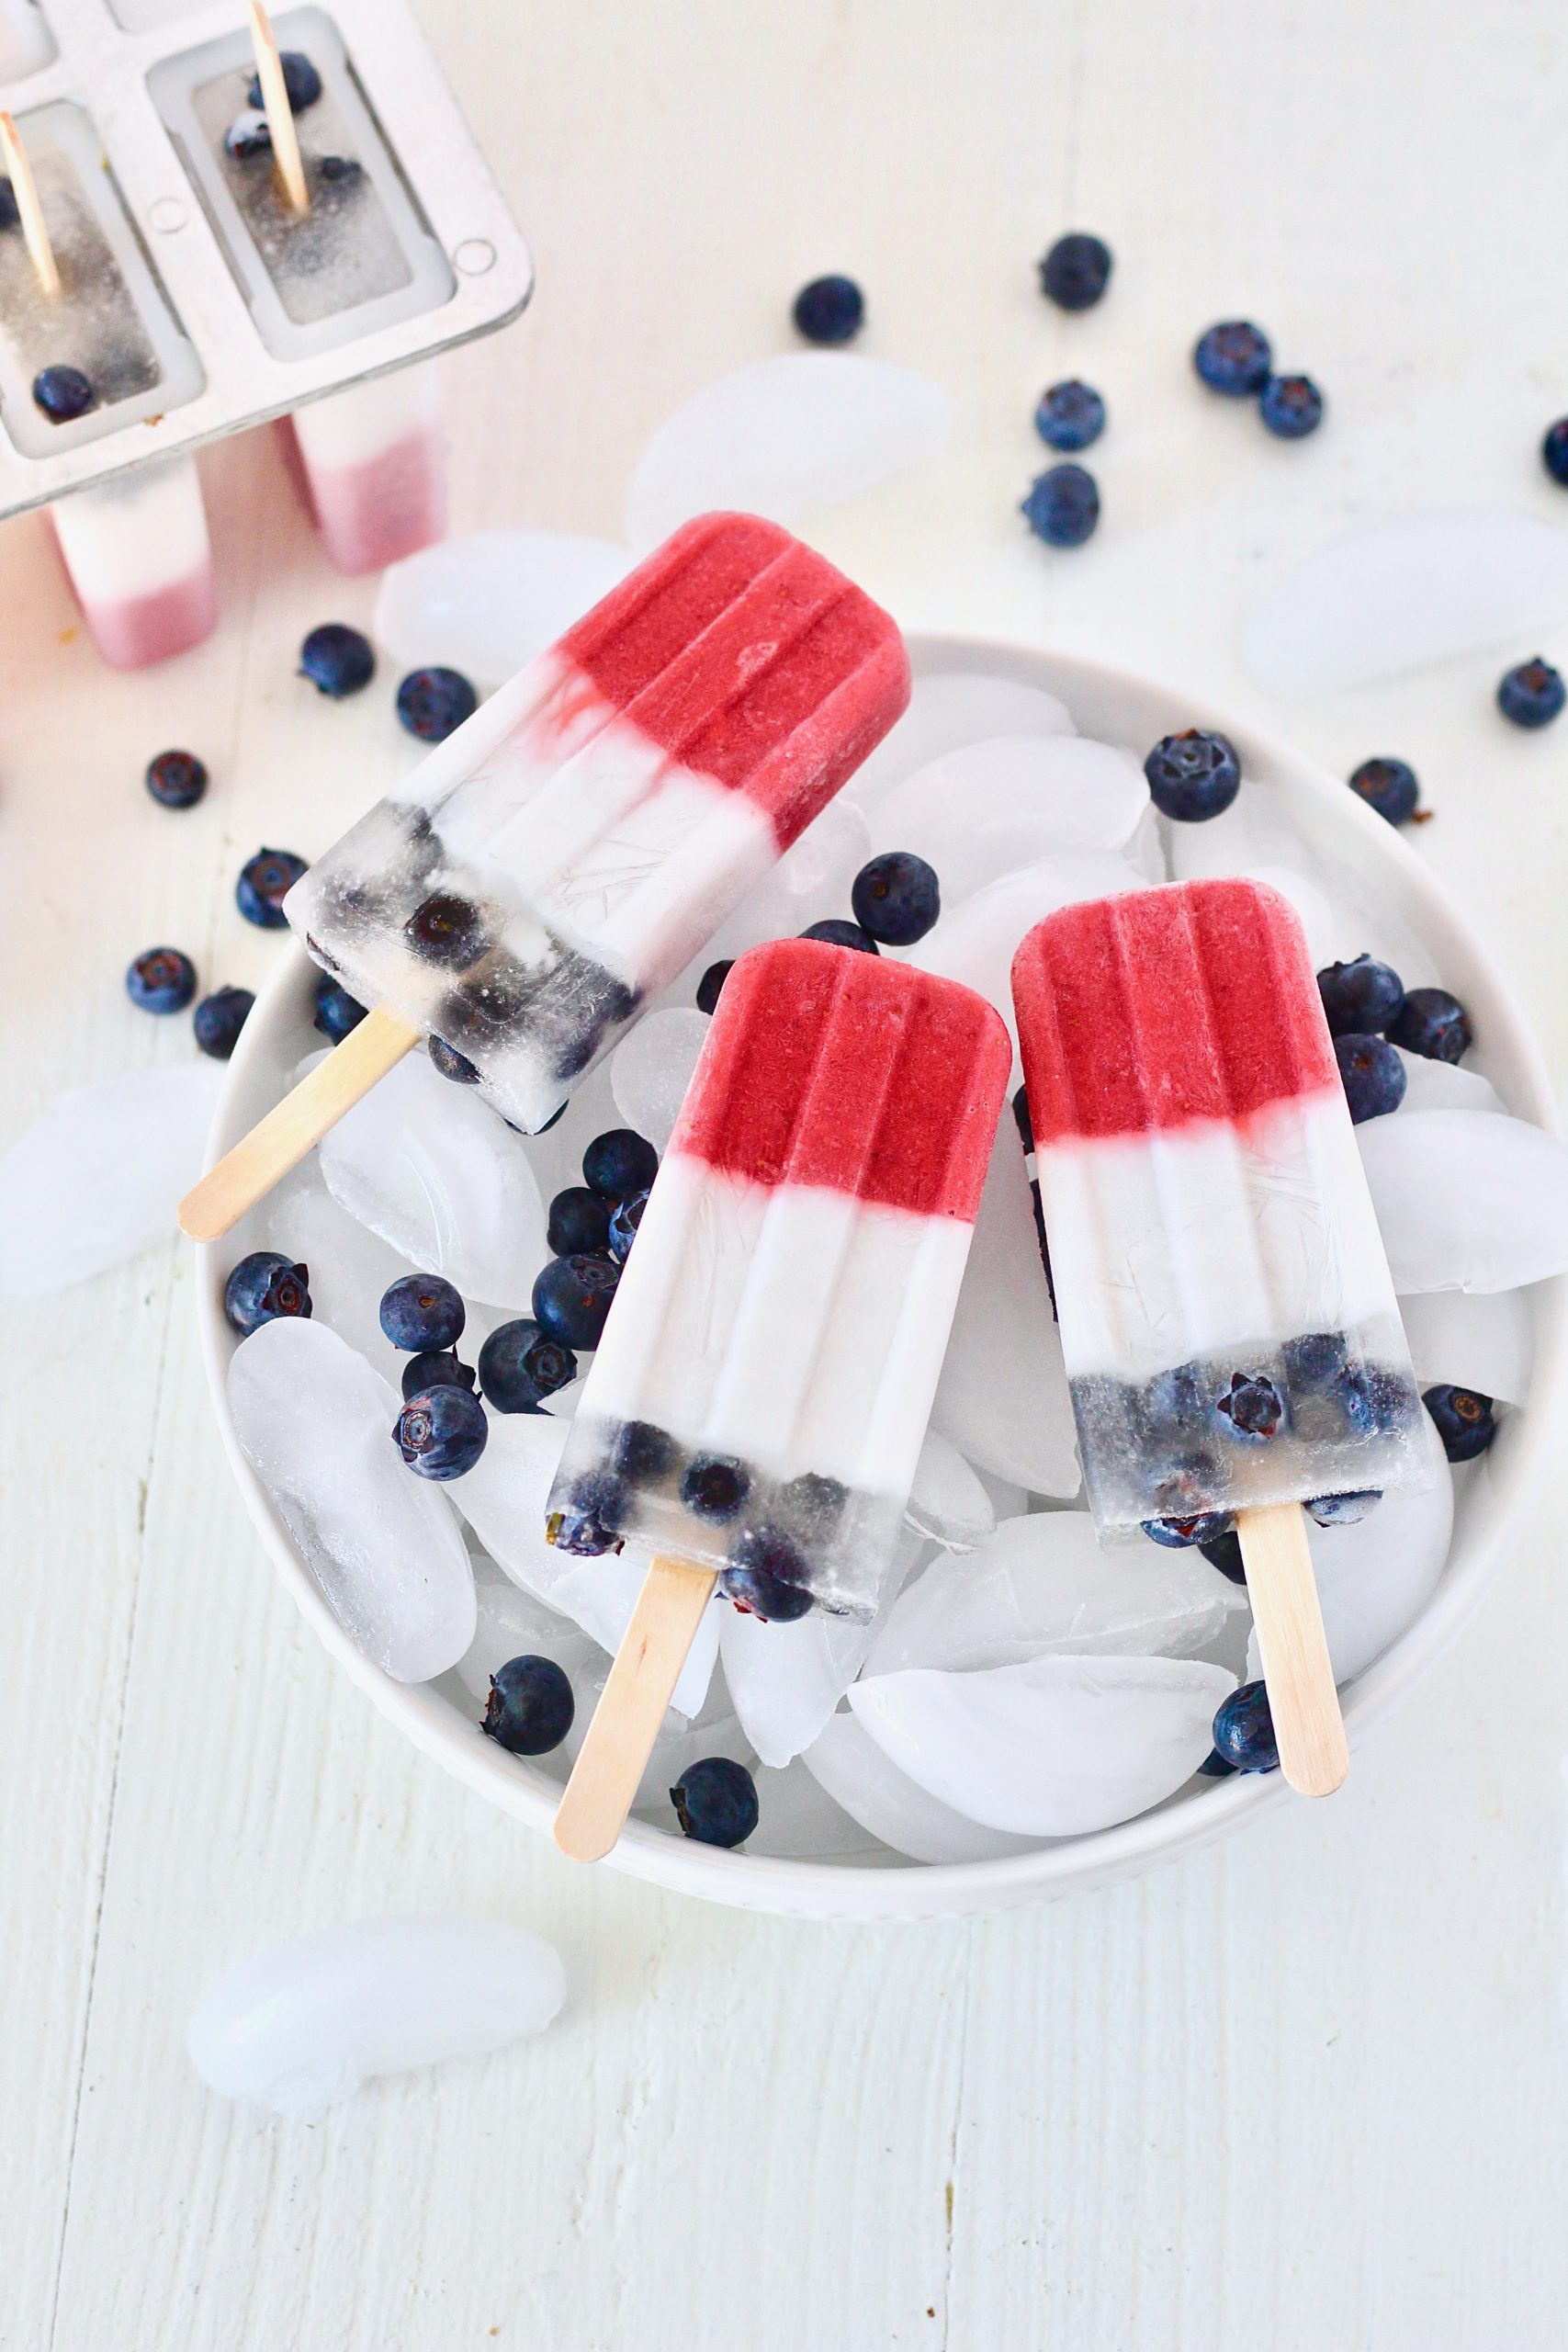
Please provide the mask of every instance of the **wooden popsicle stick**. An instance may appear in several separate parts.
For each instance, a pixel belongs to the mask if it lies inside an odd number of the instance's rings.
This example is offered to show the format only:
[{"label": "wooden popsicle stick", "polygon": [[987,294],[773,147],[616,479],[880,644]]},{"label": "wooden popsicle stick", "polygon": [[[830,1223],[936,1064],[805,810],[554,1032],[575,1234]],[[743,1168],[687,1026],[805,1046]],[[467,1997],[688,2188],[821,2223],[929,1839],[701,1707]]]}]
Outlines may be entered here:
[{"label": "wooden popsicle stick", "polygon": [[592,1862],[611,1851],[626,1821],[683,1664],[716,1581],[716,1572],[671,1557],[656,1556],[652,1561],[555,1818],[553,1834],[559,1849],[575,1860]]},{"label": "wooden popsicle stick", "polygon": [[1341,1786],[1348,1769],[1348,1749],[1314,1576],[1304,1513],[1297,1503],[1284,1503],[1238,1512],[1236,1522],[1281,1771],[1292,1786],[1305,1795],[1325,1797]]},{"label": "wooden popsicle stick", "polygon": [[276,35],[262,0],[248,0],[252,39],[264,107],[270,132],[274,162],[291,209],[302,217],[310,209],[310,198],[294,118],[288,97]]},{"label": "wooden popsicle stick", "polygon": [[386,1006],[372,1011],[186,1195],[177,1212],[181,1229],[192,1238],[203,1242],[219,1238],[264,1196],[419,1040],[420,1033]]},{"label": "wooden popsicle stick", "polygon": [[17,207],[26,243],[42,290],[48,299],[56,300],[62,295],[62,284],[29,160],[11,114],[0,110],[0,148]]}]

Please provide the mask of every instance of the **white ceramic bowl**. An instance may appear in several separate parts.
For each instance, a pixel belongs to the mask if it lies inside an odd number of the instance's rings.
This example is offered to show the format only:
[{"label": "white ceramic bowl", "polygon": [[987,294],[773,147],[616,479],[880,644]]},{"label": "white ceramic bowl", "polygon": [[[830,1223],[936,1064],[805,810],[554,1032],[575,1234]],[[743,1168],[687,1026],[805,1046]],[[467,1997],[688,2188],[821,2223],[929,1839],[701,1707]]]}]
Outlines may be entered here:
[{"label": "white ceramic bowl", "polygon": [[[1555,1128],[1555,1103],[1537,1049],[1515,1001],[1472,931],[1400,835],[1346,789],[1289,752],[1178,693],[1101,665],[988,640],[917,637],[910,648],[917,672],[976,670],[1043,686],[1067,703],[1081,731],[1141,746],[1190,724],[1222,727],[1237,744],[1250,787],[1277,789],[1299,826],[1325,850],[1375,879],[1386,905],[1426,941],[1443,978],[1470,1008],[1479,1040],[1472,1057],[1515,1113]],[[757,1910],[822,1918],[919,1918],[972,1914],[1032,1904],[1132,1875],[1213,1841],[1292,1796],[1278,1774],[1211,1782],[1122,1826],[1006,1860],[943,1866],[855,1867],[729,1853],[632,1821],[609,1866],[692,1894]],[[1469,1617],[1516,1535],[1556,1437],[1568,1354],[1568,1279],[1540,1286],[1534,1386],[1529,1409],[1507,1417],[1482,1478],[1464,1481],[1446,1575],[1421,1617],[1347,1692],[1345,1712],[1353,1747],[1407,1693]],[[560,1789],[543,1772],[499,1748],[439,1688],[400,1685],[358,1653],[330,1610],[237,1443],[226,1399],[226,1371],[235,1342],[222,1313],[223,1282],[236,1252],[231,1241],[200,1250],[199,1300],[205,1357],[215,1409],[234,1472],[274,1565],[321,1640],[387,1716],[468,1786],[547,1834]],[[255,1004],[230,1069],[209,1148],[218,1158],[276,1100],[309,1045],[315,967],[293,946]]]}]

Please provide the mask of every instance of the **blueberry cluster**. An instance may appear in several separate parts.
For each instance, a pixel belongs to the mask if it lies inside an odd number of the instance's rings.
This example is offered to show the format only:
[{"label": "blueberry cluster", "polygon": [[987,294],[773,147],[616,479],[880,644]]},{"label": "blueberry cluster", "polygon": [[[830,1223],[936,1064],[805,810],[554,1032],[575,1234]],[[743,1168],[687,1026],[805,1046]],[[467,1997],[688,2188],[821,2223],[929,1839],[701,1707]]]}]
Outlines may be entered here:
[{"label": "blueberry cluster", "polygon": [[1325,413],[1324,397],[1313,379],[1303,374],[1275,373],[1270,339],[1250,321],[1225,321],[1205,330],[1193,349],[1193,364],[1200,379],[1213,391],[1231,399],[1256,399],[1263,425],[1277,437],[1300,440],[1316,430]]},{"label": "blueberry cluster", "polygon": [[1404,1099],[1408,1080],[1396,1046],[1412,1055],[1458,1064],[1472,1042],[1472,1030],[1463,1005],[1448,991],[1435,986],[1406,990],[1393,968],[1365,954],[1348,963],[1337,963],[1318,973],[1318,985],[1353,1123],[1393,1113]]},{"label": "blueberry cluster", "polygon": [[[812,922],[800,936],[877,956],[883,946],[908,946],[922,939],[934,926],[942,910],[938,875],[926,861],[911,852],[893,851],[874,857],[856,875],[850,892],[853,919],[829,918]],[[698,1010],[711,1016],[733,963],[733,958],[717,961],[705,969],[694,993]]]}]

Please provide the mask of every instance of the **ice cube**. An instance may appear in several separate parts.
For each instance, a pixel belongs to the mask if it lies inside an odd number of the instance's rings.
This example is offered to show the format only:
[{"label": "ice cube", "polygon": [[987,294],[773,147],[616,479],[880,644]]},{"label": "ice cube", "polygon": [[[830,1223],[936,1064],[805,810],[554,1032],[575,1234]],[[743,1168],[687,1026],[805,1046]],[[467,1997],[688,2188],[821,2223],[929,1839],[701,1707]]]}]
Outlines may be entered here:
[{"label": "ice cube", "polygon": [[708,383],[680,405],[655,432],[636,462],[626,497],[626,535],[638,550],[652,548],[684,520],[715,508],[737,508],[788,526],[844,502],[941,451],[955,424],[956,406],[942,387],[902,366],[853,354],[792,353],[754,361]]},{"label": "ice cube", "polygon": [[1404,1296],[1398,1301],[1419,1387],[1450,1383],[1516,1406],[1528,1402],[1535,1346],[1529,1292],[1510,1290],[1485,1294],[1448,1291]]},{"label": "ice cube", "polygon": [[1055,854],[1003,876],[943,913],[933,931],[912,950],[908,960],[919,967],[965,984],[988,999],[1002,1015],[1015,1040],[1013,1083],[1019,1082],[1016,1023],[1010,981],[1012,958],[1024,935],[1047,914],[1082,899],[1116,896],[1144,887],[1142,876],[1118,854],[1106,850],[1086,850]]},{"label": "ice cube", "polygon": [[621,1040],[611,1056],[611,1080],[617,1110],[623,1121],[662,1152],[669,1143],[683,1098],[710,1025],[709,1016],[693,1007],[669,1007],[646,1013]]},{"label": "ice cube", "polygon": [[[314,1320],[334,1330],[389,1378],[398,1382],[406,1356],[387,1341],[379,1324],[379,1303],[389,1284],[418,1268],[338,1204],[326,1186],[313,1154],[285,1178],[259,1208],[254,1238],[248,1223],[242,1248],[234,1248],[235,1260],[254,1249],[275,1250],[307,1266]],[[461,1351],[471,1362],[476,1345],[472,1332],[466,1331]]]},{"label": "ice cube", "polygon": [[496,1306],[526,1310],[535,1277],[548,1257],[545,1210],[525,1145],[474,1092],[444,1080],[422,1052],[399,1062],[321,1140],[319,1155],[322,1177],[336,1201],[421,1270],[444,1274],[462,1292]]},{"label": "ice cube", "polygon": [[943,671],[916,675],[908,709],[840,793],[866,808],[874,805],[890,786],[959,747],[984,741],[1021,736],[1070,736],[1076,730],[1065,704],[1034,684],[982,672]]},{"label": "ice cube", "polygon": [[497,528],[446,538],[391,566],[383,573],[371,629],[382,650],[405,670],[435,664],[452,666],[483,687],[495,688],[508,680],[615,585],[635,560],[628,549],[610,542],[566,532]]},{"label": "ice cube", "polygon": [[1035,1849],[1040,1841],[984,1826],[958,1814],[919,1787],[893,1763],[852,1713],[835,1713],[800,1760],[840,1807],[886,1846],[928,1865],[996,1860]]},{"label": "ice cube", "polygon": [[1122,846],[1121,854],[1148,886],[1162,884],[1170,877],[1166,845],[1157,815],[1151,801],[1145,808],[1132,833]]},{"label": "ice cube", "polygon": [[995,1508],[978,1475],[949,1440],[931,1428],[924,1439],[905,1514],[908,1526],[953,1552],[969,1552],[989,1535],[995,1525]]},{"label": "ice cube", "polygon": [[40,1297],[92,1276],[175,1234],[176,1204],[198,1175],[223,1074],[208,1060],[172,1068],[125,1072],[60,1095],[0,1160],[0,1220],[6,1236],[0,1290],[14,1298]]},{"label": "ice cube", "polygon": [[477,1600],[477,1628],[473,1643],[455,1669],[460,1680],[483,1711],[492,1677],[502,1665],[519,1656],[544,1656],[558,1664],[577,1690],[579,1678],[591,1671],[601,1675],[605,1663],[604,1653],[589,1634],[512,1579],[486,1555],[471,1555]]},{"label": "ice cube", "polygon": [[471,1647],[477,1621],[474,1578],[457,1521],[445,1494],[404,1466],[392,1437],[401,1400],[367,1362],[323,1324],[285,1317],[266,1324],[241,1343],[229,1367],[228,1396],[238,1440],[338,1619],[361,1651],[399,1682],[423,1682],[454,1666]]},{"label": "ice cube", "polygon": [[1460,1110],[1505,1113],[1506,1108],[1492,1083],[1478,1070],[1397,1049],[1407,1078],[1402,1107],[1405,1113],[1420,1110]]},{"label": "ice cube", "polygon": [[1208,820],[1190,822],[1166,820],[1165,830],[1171,873],[1179,881],[1214,876],[1249,874],[1261,865],[1287,868],[1304,875],[1314,865],[1314,851],[1288,812],[1280,796],[1264,785],[1248,778],[1228,808]]},{"label": "ice cube", "polygon": [[1401,1110],[1363,1123],[1355,1129],[1396,1289],[1401,1295],[1449,1290],[1488,1292],[1512,1289],[1568,1269],[1568,1146],[1521,1120],[1488,1112],[1460,1110]]},{"label": "ice cube", "polygon": [[992,1827],[1035,1838],[1088,1834],[1132,1818],[1179,1789],[1211,1750],[1213,1714],[1235,1685],[1233,1676],[1218,1667],[1185,1658],[1046,1655],[1021,1664],[969,1672],[912,1669],[858,1682],[849,1693],[851,1707],[873,1738],[905,1774],[953,1810]]},{"label": "ice cube", "polygon": [[546,1939],[509,1921],[447,1915],[357,1921],[317,1931],[254,1953],[208,1987],[186,2028],[186,2051],[200,2078],[221,2096],[254,2100],[291,2118],[311,2118],[373,2078],[490,2051],[545,2029],[562,2007],[568,1987],[559,1954]]},{"label": "ice cube", "polygon": [[762,1762],[780,1768],[788,1763],[816,1738],[862,1666],[871,1644],[873,1626],[856,1620],[829,1617],[816,1610],[791,1623],[768,1623],[727,1604],[720,1615],[719,1649],[726,1680],[740,1721]]},{"label": "ice cube", "polygon": [[909,850],[925,859],[938,874],[944,906],[951,908],[987,885],[1059,852],[1122,848],[1151,808],[1147,785],[1128,753],[1087,738],[1034,734],[1003,738],[954,749],[888,789],[872,809],[872,851]]},{"label": "ice cube", "polygon": [[753,1774],[759,1800],[759,1825],[746,1844],[746,1853],[783,1859],[861,1863],[887,1859],[887,1849],[830,1796],[799,1757],[782,1769],[759,1765]]}]

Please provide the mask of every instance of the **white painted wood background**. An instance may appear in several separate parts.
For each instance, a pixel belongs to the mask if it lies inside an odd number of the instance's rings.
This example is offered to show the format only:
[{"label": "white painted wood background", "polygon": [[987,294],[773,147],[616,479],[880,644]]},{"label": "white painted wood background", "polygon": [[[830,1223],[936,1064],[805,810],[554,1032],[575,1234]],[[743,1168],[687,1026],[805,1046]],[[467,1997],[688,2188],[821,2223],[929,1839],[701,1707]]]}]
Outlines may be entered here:
[{"label": "white painted wood background", "polygon": [[[197,1363],[189,1267],[175,1249],[8,1322],[0,1358],[6,1638],[0,1645],[0,2342],[11,2352],[724,2352],[962,2351],[1558,2352],[1568,2295],[1564,2045],[1565,1472],[1481,1621],[1362,1758],[1345,1793],[1153,1880],[1026,1917],[920,1929],[811,1928],[701,1908],[563,1861],[419,1760],[326,1662],[276,1588],[223,1469]],[[430,29],[538,255],[538,297],[525,324],[450,367],[458,526],[510,520],[614,533],[629,464],[667,408],[725,366],[785,345],[792,289],[824,267],[850,268],[870,289],[869,348],[923,366],[959,395],[964,432],[940,466],[824,523],[818,536],[912,622],[987,628],[1113,655],[1232,703],[1343,771],[1374,750],[1413,757],[1438,815],[1420,838],[1529,1000],[1556,1071],[1568,1050],[1564,741],[1507,731],[1490,707],[1501,655],[1455,662],[1412,684],[1286,711],[1249,689],[1236,664],[1238,614],[1269,568],[1350,519],[1450,499],[1496,498],[1568,521],[1533,457],[1540,429],[1568,403],[1561,228],[1568,209],[1568,30],[1553,0],[423,0]],[[114,679],[77,638],[35,521],[0,532],[0,978],[6,1141],[69,1082],[189,1053],[188,1027],[136,1014],[118,985],[130,954],[163,938],[187,945],[209,985],[258,978],[271,949],[232,910],[234,871],[261,842],[316,852],[403,757],[384,684],[356,706],[323,707],[290,674],[307,625],[368,615],[372,592],[326,571],[263,439],[206,460],[226,616],[215,643],[161,673]],[[185,2018],[210,1976],[262,1942],[344,1917],[447,1906],[500,1911],[559,1939],[574,1993],[552,2035],[495,2061],[386,2086],[311,2129],[257,2121],[206,2095],[182,2055]],[[1040,458],[1027,419],[1043,382],[1081,369],[1109,395],[1100,538],[1055,560],[1024,539],[1011,508]],[[1328,389],[1330,424],[1293,449],[1190,386],[1187,353],[1199,327],[1251,312]],[[1114,293],[1099,315],[1064,321],[1033,291],[1034,257],[1066,225],[1101,230],[1118,252]],[[138,781],[148,753],[175,740],[208,756],[215,787],[193,815],[155,810]]]}]

